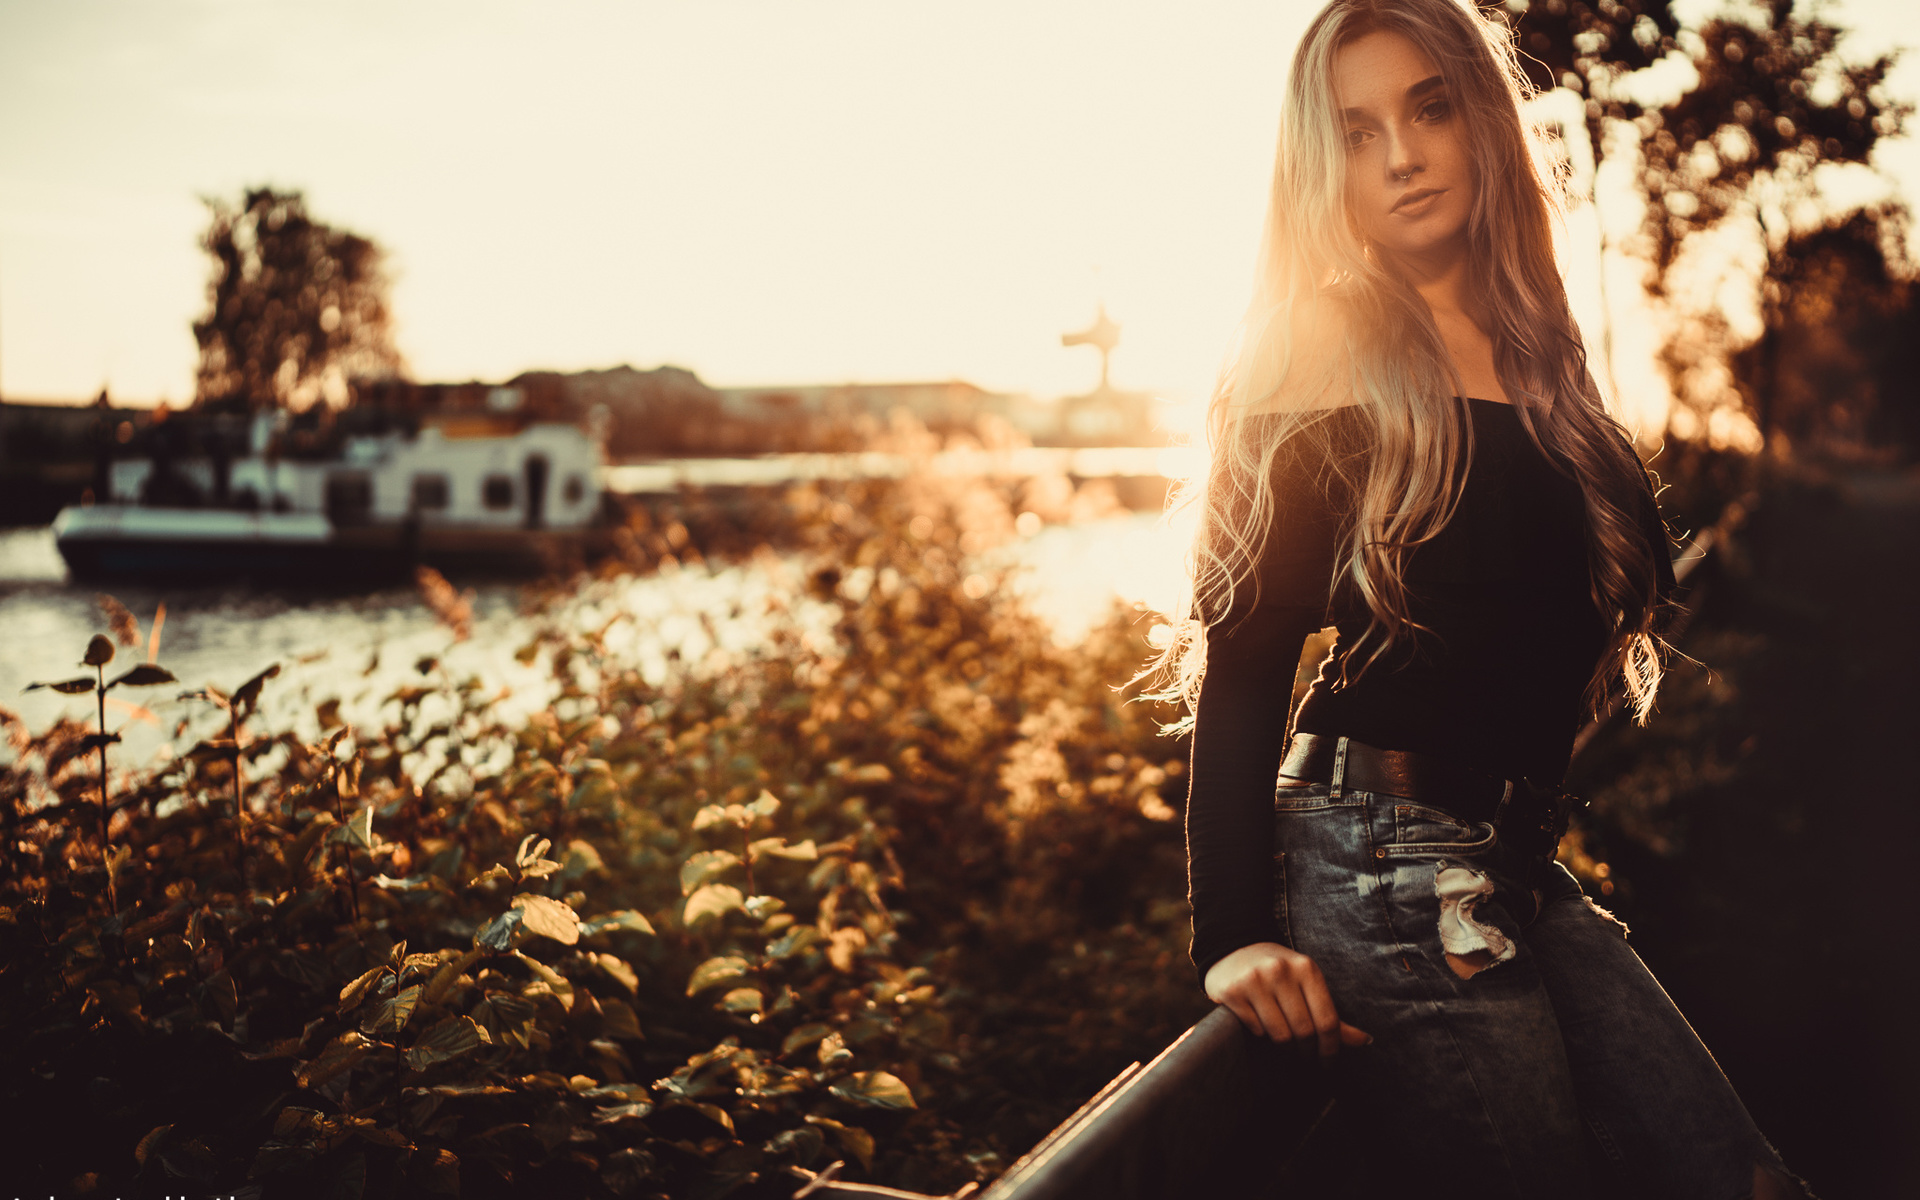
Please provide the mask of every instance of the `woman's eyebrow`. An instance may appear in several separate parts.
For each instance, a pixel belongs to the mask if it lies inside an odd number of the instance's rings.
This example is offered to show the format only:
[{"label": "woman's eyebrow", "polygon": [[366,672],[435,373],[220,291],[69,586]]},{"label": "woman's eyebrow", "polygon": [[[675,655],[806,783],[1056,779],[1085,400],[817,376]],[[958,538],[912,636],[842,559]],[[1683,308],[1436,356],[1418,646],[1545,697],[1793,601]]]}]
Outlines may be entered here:
[{"label": "woman's eyebrow", "polygon": [[[1421,80],[1410,86],[1405,93],[1407,101],[1416,100],[1432,92],[1444,89],[1445,83],[1443,76],[1436,74]],[[1343,119],[1349,121],[1364,120],[1369,114],[1367,109],[1355,107],[1343,108],[1341,115]]]}]

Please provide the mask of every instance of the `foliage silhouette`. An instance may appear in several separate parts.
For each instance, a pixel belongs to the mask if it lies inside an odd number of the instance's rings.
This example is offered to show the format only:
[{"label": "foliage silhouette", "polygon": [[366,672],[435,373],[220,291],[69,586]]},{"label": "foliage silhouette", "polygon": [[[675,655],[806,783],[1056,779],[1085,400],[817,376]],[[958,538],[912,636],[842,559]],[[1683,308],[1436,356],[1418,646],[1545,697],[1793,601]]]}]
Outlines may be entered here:
[{"label": "foliage silhouette", "polygon": [[393,343],[382,250],[366,237],[316,221],[307,212],[301,193],[263,187],[246,190],[238,206],[207,197],[212,220],[200,243],[216,262],[208,287],[208,311],[192,326],[199,349],[197,403],[242,411],[307,407],[322,397],[344,403],[348,379],[397,374],[401,361]]}]

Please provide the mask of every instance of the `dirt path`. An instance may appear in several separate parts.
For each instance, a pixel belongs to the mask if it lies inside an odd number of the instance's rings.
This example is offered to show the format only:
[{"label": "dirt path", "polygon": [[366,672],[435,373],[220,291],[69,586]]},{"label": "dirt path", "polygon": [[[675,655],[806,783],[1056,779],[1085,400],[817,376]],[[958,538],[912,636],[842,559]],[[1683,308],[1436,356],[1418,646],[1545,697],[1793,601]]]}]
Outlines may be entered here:
[{"label": "dirt path", "polygon": [[1703,1037],[1783,1155],[1828,1200],[1920,1195],[1920,975],[1917,940],[1902,906],[1920,849],[1920,567],[1920,480],[1861,476],[1831,487],[1783,486],[1770,492],[1739,539],[1741,550],[1712,581],[1684,647],[1714,671],[1679,678],[1651,729],[1613,732],[1581,766],[1574,784],[1600,800],[1593,845],[1620,882],[1612,904],[1633,929],[1633,942]]}]

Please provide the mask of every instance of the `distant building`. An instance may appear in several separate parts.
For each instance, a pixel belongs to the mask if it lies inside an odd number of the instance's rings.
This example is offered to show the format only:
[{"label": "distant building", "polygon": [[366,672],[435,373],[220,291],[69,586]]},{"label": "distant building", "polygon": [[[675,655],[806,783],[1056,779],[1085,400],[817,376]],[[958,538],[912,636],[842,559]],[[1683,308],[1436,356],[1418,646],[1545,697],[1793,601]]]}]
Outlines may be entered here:
[{"label": "distant building", "polygon": [[646,371],[624,366],[568,373],[545,371],[524,373],[502,385],[480,383],[424,384],[393,380],[369,381],[356,387],[355,403],[398,413],[513,413],[529,420],[564,420],[601,426],[611,459],[677,456],[730,456],[766,453],[861,449],[897,410],[904,410],[938,433],[972,428],[982,415],[999,416],[1038,442],[1056,433],[1057,412],[1022,395],[990,392],[967,382],[807,385],[714,389],[686,369],[666,365]]}]

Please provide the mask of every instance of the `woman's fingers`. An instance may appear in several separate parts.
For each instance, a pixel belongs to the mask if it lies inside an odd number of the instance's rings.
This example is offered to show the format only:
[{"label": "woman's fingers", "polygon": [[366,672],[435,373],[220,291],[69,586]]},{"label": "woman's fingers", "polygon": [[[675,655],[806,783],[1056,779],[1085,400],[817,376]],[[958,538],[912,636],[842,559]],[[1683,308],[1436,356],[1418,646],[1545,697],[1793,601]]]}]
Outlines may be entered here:
[{"label": "woman's fingers", "polygon": [[1341,1025],[1330,994],[1318,969],[1312,971],[1302,987],[1303,997],[1317,1037],[1320,1056],[1329,1057],[1337,1053],[1341,1042],[1339,1032]]},{"label": "woman's fingers", "polygon": [[1255,943],[1228,954],[1209,968],[1204,983],[1208,995],[1228,1008],[1249,1032],[1281,1043],[1296,1042],[1304,1053],[1317,1049],[1322,1057],[1330,1057],[1342,1046],[1364,1046],[1373,1040],[1368,1034],[1340,1021],[1322,973],[1310,959],[1276,943]]},{"label": "woman's fingers", "polygon": [[1260,988],[1253,988],[1251,998],[1265,1035],[1275,1041],[1282,1042],[1290,1040],[1291,1034],[1289,1025],[1270,991]]},{"label": "woman's fingers", "polygon": [[1311,1013],[1299,986],[1289,981],[1277,990],[1274,998],[1286,1022],[1291,1040],[1304,1052],[1311,1052],[1316,1034]]},{"label": "woman's fingers", "polygon": [[1229,994],[1221,1002],[1242,1024],[1247,1031],[1255,1036],[1264,1036],[1265,1032],[1260,1020],[1251,1005],[1240,999],[1237,995]]}]

